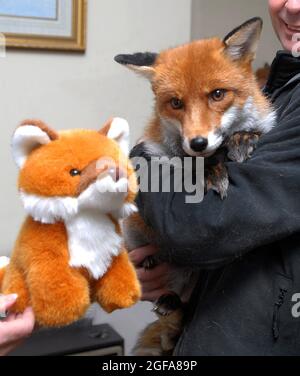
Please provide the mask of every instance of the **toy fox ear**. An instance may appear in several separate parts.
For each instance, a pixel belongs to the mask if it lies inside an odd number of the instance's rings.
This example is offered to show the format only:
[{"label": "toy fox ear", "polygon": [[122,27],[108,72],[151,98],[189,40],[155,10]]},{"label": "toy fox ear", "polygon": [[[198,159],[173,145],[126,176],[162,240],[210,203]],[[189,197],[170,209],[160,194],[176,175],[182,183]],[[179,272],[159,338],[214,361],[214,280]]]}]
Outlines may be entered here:
[{"label": "toy fox ear", "polygon": [[225,37],[223,41],[225,45],[225,52],[234,60],[238,60],[244,58],[248,58],[251,62],[255,57],[255,56],[263,26],[263,22],[261,18],[256,17],[249,20],[243,24],[236,28]]},{"label": "toy fox ear", "polygon": [[100,131],[100,133],[113,140],[117,142],[125,155],[129,155],[129,141],[130,143],[129,136],[129,126],[128,122],[124,119],[120,118],[110,118]]},{"label": "toy fox ear", "polygon": [[117,55],[114,59],[117,63],[121,64],[143,76],[150,80],[151,80],[155,72],[154,66],[158,54],[154,53],[146,52],[145,53],[125,54]]},{"label": "toy fox ear", "polygon": [[58,134],[53,130],[49,128],[46,124],[41,121],[37,120],[26,120],[17,128],[13,136],[12,143],[12,148],[13,156],[18,167],[21,168],[23,167],[29,155],[34,149],[38,147],[49,143],[54,140],[58,139]]}]

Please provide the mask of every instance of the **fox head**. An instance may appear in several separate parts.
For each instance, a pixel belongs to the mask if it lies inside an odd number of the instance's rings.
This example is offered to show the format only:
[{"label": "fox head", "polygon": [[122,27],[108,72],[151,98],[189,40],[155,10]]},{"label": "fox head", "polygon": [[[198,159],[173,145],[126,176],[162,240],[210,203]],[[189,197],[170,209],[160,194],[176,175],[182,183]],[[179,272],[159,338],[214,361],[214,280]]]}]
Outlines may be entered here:
[{"label": "fox head", "polygon": [[12,141],[12,149],[14,158],[19,169],[19,189],[26,211],[36,220],[45,223],[53,223],[60,220],[66,220],[71,216],[75,215],[81,210],[98,210],[108,213],[113,213],[122,209],[132,211],[136,188],[136,181],[132,166],[128,163],[129,133],[128,123],[122,119],[116,118],[108,121],[100,131],[92,130],[73,130],[63,131],[58,133],[39,120],[26,120],[15,131]]},{"label": "fox head", "polygon": [[164,135],[163,139],[168,140],[168,136],[176,135],[180,138],[181,146],[185,153],[192,156],[208,156],[214,153],[216,149],[220,147],[227,137],[236,130],[237,125],[246,119],[243,130],[248,131],[247,126],[251,126],[254,116],[260,119],[266,118],[266,122],[262,122],[262,133],[267,122],[270,113],[268,103],[264,98],[261,93],[252,70],[252,64],[257,48],[262,29],[262,19],[254,18],[235,29],[222,40],[218,38],[208,39],[197,41],[164,51],[159,54],[151,53],[139,53],[131,55],[119,55],[114,58],[117,62],[131,69],[150,80],[156,101],[156,115]]}]

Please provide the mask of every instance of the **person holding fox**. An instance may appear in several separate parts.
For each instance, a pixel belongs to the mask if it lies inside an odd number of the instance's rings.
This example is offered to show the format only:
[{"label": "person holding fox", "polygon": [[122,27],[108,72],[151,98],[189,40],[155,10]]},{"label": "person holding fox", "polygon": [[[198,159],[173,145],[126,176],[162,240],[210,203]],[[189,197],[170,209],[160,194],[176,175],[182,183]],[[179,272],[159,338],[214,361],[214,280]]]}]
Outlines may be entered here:
[{"label": "person holding fox", "polygon": [[[166,275],[171,274],[174,267],[191,267],[201,272],[185,312],[183,332],[177,341],[173,356],[200,355],[300,355],[300,321],[292,315],[295,298],[300,291],[300,199],[299,193],[300,179],[300,61],[297,49],[300,33],[300,0],[269,0],[269,9],[274,29],[284,49],[276,54],[264,92],[276,110],[276,122],[258,142],[251,158],[244,163],[230,160],[226,164],[230,184],[225,199],[221,200],[218,194],[210,189],[201,203],[189,205],[185,203],[186,192],[140,192],[137,201],[143,221],[150,225],[157,237],[156,244],[135,248],[130,255],[137,268],[143,291],[142,299],[159,302],[162,295],[169,292]],[[230,87],[223,91],[224,81],[215,82],[213,72],[225,68],[224,61],[213,66],[212,59],[203,57],[203,83],[211,74],[215,91],[208,91],[218,96],[218,109],[215,115],[207,113],[202,93],[203,87],[199,86],[199,97],[189,97],[190,85],[200,81],[201,69],[195,68],[197,62],[184,56],[188,47],[192,56],[192,47],[184,46],[159,54],[119,55],[117,61],[149,77],[157,100],[156,109],[165,133],[172,127],[184,137],[182,148],[186,154],[207,157],[219,142],[216,136],[223,132],[212,132],[213,127],[219,126],[227,132],[233,95],[239,97],[240,103],[236,107],[248,105],[241,97],[243,81],[235,83],[236,75],[227,78],[228,67],[221,72]],[[228,35],[224,40],[225,46],[233,40],[231,52],[232,68],[250,58],[255,50],[254,31],[250,32],[246,23]],[[153,336],[153,327],[138,345],[142,347],[140,354],[156,354],[150,340]],[[143,142],[135,147],[131,153],[132,157],[148,157],[154,150]],[[164,262],[150,270],[143,267],[143,260],[160,252]],[[214,59],[218,52],[217,47],[211,39],[204,50],[215,49]],[[198,115],[185,120],[192,107],[197,105]],[[167,60],[167,53],[173,54],[174,59]],[[252,109],[247,115],[251,118],[256,110]],[[158,135],[151,135],[160,142]],[[163,92],[167,85],[168,95]],[[224,114],[220,121],[220,113]]]}]

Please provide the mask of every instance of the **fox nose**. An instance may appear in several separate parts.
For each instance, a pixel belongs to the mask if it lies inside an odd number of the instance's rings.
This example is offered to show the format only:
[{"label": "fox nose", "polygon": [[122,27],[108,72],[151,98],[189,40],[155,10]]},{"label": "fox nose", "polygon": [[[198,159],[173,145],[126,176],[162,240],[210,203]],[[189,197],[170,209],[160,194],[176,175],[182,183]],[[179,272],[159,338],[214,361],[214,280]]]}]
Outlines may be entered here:
[{"label": "fox nose", "polygon": [[193,151],[197,152],[201,152],[205,150],[208,145],[208,141],[207,138],[200,137],[196,137],[190,141],[190,146]]}]

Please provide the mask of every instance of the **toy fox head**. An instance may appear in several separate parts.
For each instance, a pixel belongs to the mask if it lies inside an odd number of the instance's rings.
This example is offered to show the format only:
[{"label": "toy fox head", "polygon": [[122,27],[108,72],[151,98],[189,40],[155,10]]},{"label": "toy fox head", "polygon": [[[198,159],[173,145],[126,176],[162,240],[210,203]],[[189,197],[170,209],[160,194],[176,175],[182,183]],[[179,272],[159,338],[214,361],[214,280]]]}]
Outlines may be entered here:
[{"label": "toy fox head", "polygon": [[197,41],[164,51],[159,54],[149,53],[139,53],[131,55],[117,55],[115,60],[150,80],[156,98],[155,119],[160,128],[161,140],[180,139],[181,146],[184,152],[192,156],[208,156],[212,154],[219,148],[226,138],[235,132],[238,125],[244,120],[244,128],[239,130],[249,131],[253,122],[259,121],[262,134],[269,130],[274,120],[268,103],[261,93],[252,70],[252,62],[254,58],[262,28],[262,19],[254,18],[235,29],[222,40],[217,38]]},{"label": "toy fox head", "polygon": [[98,210],[109,213],[122,209],[127,204],[126,211],[134,210],[132,204],[135,196],[136,184],[133,170],[127,159],[129,136],[129,130],[128,123],[122,119],[116,118],[107,122],[100,131],[86,130],[73,130],[57,132],[48,127],[45,123],[37,120],[27,120],[18,127],[14,134],[12,142],[13,156],[20,170],[19,179],[19,188],[26,211],[36,220],[45,223],[53,223],[59,220],[64,220],[73,215],[77,214],[79,210]]}]

